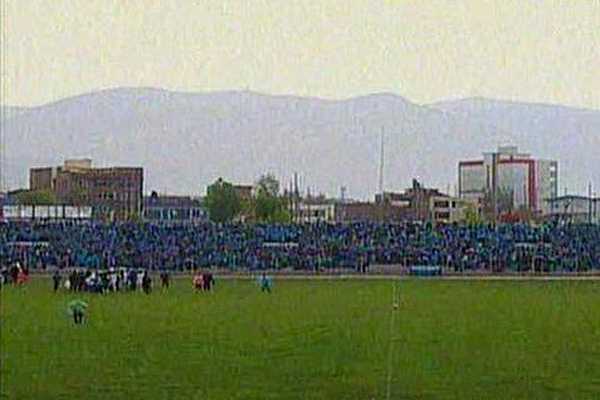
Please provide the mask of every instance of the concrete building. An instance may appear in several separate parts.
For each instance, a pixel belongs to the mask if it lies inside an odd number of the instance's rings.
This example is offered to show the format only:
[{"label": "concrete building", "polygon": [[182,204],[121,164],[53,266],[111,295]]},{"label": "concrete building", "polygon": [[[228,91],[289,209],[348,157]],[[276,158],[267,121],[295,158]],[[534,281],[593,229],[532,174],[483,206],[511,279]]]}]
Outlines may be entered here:
[{"label": "concrete building", "polygon": [[143,219],[148,222],[155,222],[163,224],[171,224],[175,225],[186,224],[190,225],[204,223],[208,221],[208,212],[203,206],[201,200],[186,196],[159,196],[155,191],[148,197],[144,197],[143,215]]},{"label": "concrete building", "polygon": [[241,201],[246,201],[251,199],[253,195],[254,187],[251,185],[233,185],[234,189],[236,192]]},{"label": "concrete building", "polygon": [[379,204],[370,202],[347,202],[345,203],[339,203],[335,205],[335,222],[345,223],[360,222],[401,222],[411,219],[410,210],[404,207],[399,207],[384,203]]},{"label": "concrete building", "polygon": [[56,179],[60,172],[69,171],[83,171],[92,169],[92,159],[71,159],[65,161],[63,166],[54,167],[32,168],[30,170],[30,190],[44,190],[55,191]]},{"label": "concrete building", "polygon": [[477,215],[481,215],[481,208],[479,202],[475,199],[464,199],[443,195],[430,197],[430,201],[429,210],[430,220],[436,223],[461,223],[466,221],[468,211],[471,210]]},{"label": "concrete building", "polygon": [[558,162],[550,160],[540,160],[532,158],[530,154],[520,153],[516,146],[498,147],[497,152],[484,153],[482,160],[459,161],[458,172],[459,197],[464,199],[469,198],[475,198],[489,207],[494,215],[514,210],[528,210],[535,214],[544,214],[549,211],[548,204],[543,200],[558,197]]},{"label": "concrete building", "polygon": [[54,192],[59,202],[67,205],[82,206],[87,205],[93,208],[94,218],[113,220],[124,220],[136,216],[141,216],[143,205],[143,168],[132,167],[93,168],[91,160],[87,159],[80,160],[67,160],[63,166],[46,168],[31,168],[30,173],[30,190],[49,190]]},{"label": "concrete building", "polygon": [[423,187],[417,180],[413,179],[412,187],[406,190],[402,193],[386,192],[375,196],[375,203],[379,205],[384,204],[402,210],[403,220],[425,221],[431,219],[431,202],[433,198],[448,197],[437,189]]},{"label": "concrete building", "polygon": [[578,223],[600,223],[600,198],[593,198],[585,196],[569,195],[568,195],[545,200],[548,205],[549,211],[546,215],[547,219],[556,220],[561,222]]},{"label": "concrete building", "polygon": [[336,204],[329,202],[299,202],[296,207],[297,207],[294,213],[294,221],[297,223],[307,223],[330,222],[334,222],[336,214]]}]

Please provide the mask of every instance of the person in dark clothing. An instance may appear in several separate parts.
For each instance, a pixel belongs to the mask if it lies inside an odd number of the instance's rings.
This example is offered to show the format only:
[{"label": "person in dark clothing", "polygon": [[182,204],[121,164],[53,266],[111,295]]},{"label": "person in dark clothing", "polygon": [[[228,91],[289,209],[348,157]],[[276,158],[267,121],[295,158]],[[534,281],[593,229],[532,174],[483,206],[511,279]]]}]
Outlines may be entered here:
[{"label": "person in dark clothing", "polygon": [[131,291],[135,291],[136,289],[137,279],[137,275],[134,269],[130,269],[128,275],[129,290]]},{"label": "person in dark clothing", "polygon": [[149,271],[144,271],[144,274],[142,280],[142,288],[144,292],[144,293],[149,294],[151,292],[152,280],[148,272]]},{"label": "person in dark clothing", "polygon": [[160,275],[161,282],[163,290],[164,289],[168,289],[169,287],[170,281],[170,277],[168,271],[164,270],[163,270]]},{"label": "person in dark clothing", "polygon": [[2,267],[0,274],[0,287],[4,284],[8,284],[9,274],[8,268],[4,267]]},{"label": "person in dark clothing", "polygon": [[62,279],[60,273],[61,272],[57,269],[56,269],[52,277],[54,286],[54,292],[57,292],[60,286],[61,281]]},{"label": "person in dark clothing", "polygon": [[86,282],[91,275],[91,273],[90,271],[86,271],[86,272],[81,271],[79,274],[79,291],[83,292],[86,291]]},{"label": "person in dark clothing", "polygon": [[203,274],[203,290],[206,291],[210,291],[214,283],[213,275],[210,273],[205,273],[207,274]]},{"label": "person in dark clothing", "polygon": [[20,267],[18,263],[15,263],[12,267],[10,271],[11,279],[11,283],[12,281],[13,285],[16,285],[17,283],[19,272]]}]

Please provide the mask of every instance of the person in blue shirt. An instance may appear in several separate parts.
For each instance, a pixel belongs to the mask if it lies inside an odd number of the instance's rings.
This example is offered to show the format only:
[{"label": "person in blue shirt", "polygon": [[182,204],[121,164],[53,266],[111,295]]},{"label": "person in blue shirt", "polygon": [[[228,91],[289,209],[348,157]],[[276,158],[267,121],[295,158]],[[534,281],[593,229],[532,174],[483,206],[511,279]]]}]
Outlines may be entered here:
[{"label": "person in blue shirt", "polygon": [[265,272],[263,272],[259,280],[260,288],[261,288],[261,292],[266,292],[271,293],[272,287],[273,285],[271,277],[267,276]]}]

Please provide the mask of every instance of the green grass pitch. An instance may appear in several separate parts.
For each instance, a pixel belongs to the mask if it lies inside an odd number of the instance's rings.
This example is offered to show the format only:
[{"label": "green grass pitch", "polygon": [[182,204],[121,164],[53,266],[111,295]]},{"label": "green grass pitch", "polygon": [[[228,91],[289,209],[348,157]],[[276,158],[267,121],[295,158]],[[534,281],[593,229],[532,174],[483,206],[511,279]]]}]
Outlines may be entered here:
[{"label": "green grass pitch", "polygon": [[[155,289],[152,294],[81,295],[89,302],[90,320],[85,326],[75,326],[67,316],[66,305],[74,296],[67,293],[52,294],[50,280],[35,278],[25,289],[4,288],[1,294],[0,369],[0,399],[42,399],[387,399],[408,399],[600,399],[600,282],[507,282],[418,280],[276,281],[273,294],[261,293],[254,282],[238,280],[219,280],[214,293],[193,293],[190,279],[176,281],[167,293]],[[395,283],[400,300],[397,310],[392,307]]]}]

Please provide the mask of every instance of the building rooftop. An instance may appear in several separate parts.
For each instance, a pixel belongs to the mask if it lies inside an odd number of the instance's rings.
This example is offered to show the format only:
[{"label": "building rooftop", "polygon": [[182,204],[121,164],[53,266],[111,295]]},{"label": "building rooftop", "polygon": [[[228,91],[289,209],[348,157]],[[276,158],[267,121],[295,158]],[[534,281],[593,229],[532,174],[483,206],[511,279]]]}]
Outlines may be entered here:
[{"label": "building rooftop", "polygon": [[154,192],[149,196],[145,196],[143,202],[145,207],[199,207],[203,205],[200,199],[196,199],[189,196],[160,196]]},{"label": "building rooftop", "polygon": [[564,196],[559,196],[554,198],[546,199],[544,201],[551,202],[564,201],[573,200],[596,201],[600,201],[600,198],[591,198],[587,196],[577,195],[562,195]]}]

